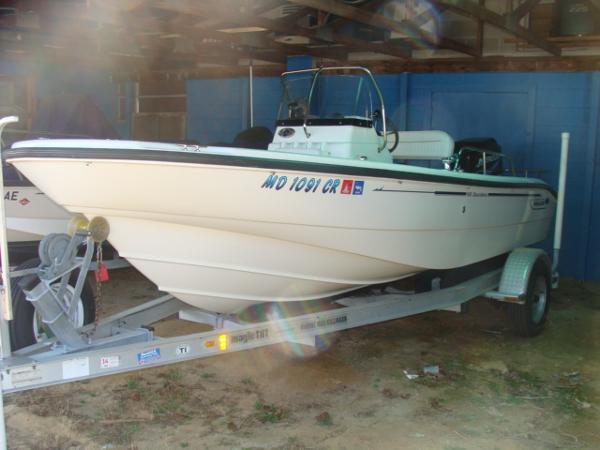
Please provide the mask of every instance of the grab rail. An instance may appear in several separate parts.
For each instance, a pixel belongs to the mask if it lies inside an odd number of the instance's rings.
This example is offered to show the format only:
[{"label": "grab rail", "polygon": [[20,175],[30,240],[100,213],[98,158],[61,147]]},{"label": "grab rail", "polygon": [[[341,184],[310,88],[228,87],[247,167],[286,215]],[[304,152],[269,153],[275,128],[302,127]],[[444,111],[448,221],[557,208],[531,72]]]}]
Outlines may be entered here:
[{"label": "grab rail", "polygon": [[465,146],[460,149],[458,153],[452,155],[451,159],[454,165],[453,170],[457,172],[460,171],[460,160],[462,155],[464,151],[471,151],[481,153],[483,157],[483,162],[482,166],[483,174],[487,174],[487,154],[493,155],[497,157],[506,159],[509,162],[510,170],[513,176],[516,176],[516,172],[514,166],[513,161],[511,157],[505,154],[498,152],[490,150],[485,150],[480,148],[472,147]]},{"label": "grab rail", "polygon": [[[310,108],[312,97],[318,76],[325,71],[355,70],[365,72],[372,82],[380,101],[381,107],[383,134],[384,139],[382,145],[378,148],[378,152],[383,151],[387,146],[387,128],[384,102],[382,94],[376,81],[370,70],[366,68],[358,66],[342,66],[338,67],[324,67],[283,72],[282,77],[293,74],[306,73],[314,72],[314,75],[311,84],[307,101],[307,107]],[[303,120],[303,129],[307,138],[310,138],[310,134],[307,127],[307,117],[305,116]]]}]

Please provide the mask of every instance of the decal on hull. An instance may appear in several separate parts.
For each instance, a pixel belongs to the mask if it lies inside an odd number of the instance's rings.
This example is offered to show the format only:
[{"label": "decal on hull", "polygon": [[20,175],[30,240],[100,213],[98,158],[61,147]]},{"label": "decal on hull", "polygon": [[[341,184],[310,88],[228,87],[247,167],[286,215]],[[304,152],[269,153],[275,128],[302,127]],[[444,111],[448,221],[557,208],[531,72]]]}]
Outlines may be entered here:
[{"label": "decal on hull", "polygon": [[328,194],[363,195],[365,184],[364,180],[357,180],[334,178],[327,178],[300,176],[295,177],[273,174],[269,174],[261,186],[262,189],[272,189],[277,191],[286,190],[293,192],[315,193]]}]

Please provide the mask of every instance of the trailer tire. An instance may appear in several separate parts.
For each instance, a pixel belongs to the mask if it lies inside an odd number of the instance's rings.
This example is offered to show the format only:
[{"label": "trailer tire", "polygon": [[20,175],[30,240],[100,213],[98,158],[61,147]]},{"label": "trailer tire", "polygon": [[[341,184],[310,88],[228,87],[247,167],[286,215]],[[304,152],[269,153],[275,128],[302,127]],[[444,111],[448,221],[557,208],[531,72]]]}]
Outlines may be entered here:
[{"label": "trailer tire", "polygon": [[[12,297],[13,319],[10,323],[10,329],[11,347],[13,351],[34,344],[38,341],[37,333],[35,329],[35,309],[32,303],[26,300],[25,292],[34,281],[35,275],[24,275],[26,276],[11,279]],[[82,319],[82,325],[92,323],[95,319],[96,312],[94,295],[92,287],[86,278],[81,295],[81,307],[83,308]],[[40,265],[40,261],[37,257],[26,261],[19,265],[16,270],[22,270],[34,268]],[[69,284],[74,287],[79,271],[75,270],[72,275]]]},{"label": "trailer tire", "polygon": [[528,281],[524,304],[508,304],[508,314],[513,326],[515,333],[524,337],[532,337],[540,334],[544,327],[549,308],[551,284],[550,273],[548,266],[542,261],[538,260],[534,265]]}]

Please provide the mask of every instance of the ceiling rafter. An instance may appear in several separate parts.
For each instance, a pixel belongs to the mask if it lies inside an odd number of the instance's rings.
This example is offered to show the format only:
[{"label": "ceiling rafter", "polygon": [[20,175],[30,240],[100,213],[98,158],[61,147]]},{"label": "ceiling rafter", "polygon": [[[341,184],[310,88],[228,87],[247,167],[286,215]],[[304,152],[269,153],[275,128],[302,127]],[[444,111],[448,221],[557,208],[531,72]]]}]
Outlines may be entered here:
[{"label": "ceiling rafter", "polygon": [[[238,47],[238,48],[213,46],[205,51],[187,52],[143,52],[137,55],[124,55],[123,42],[129,41],[129,48],[136,48],[139,43],[136,36],[139,32],[144,39],[151,37],[166,44],[167,39],[161,39],[160,35],[171,32],[171,27],[166,21],[155,18],[138,18],[134,20],[117,21],[114,17],[122,17],[119,9],[115,9],[113,4],[103,2],[95,17],[101,18],[103,26],[95,29],[83,27],[60,27],[61,32],[54,31],[50,37],[46,33],[33,30],[20,30],[23,36],[31,35],[33,39],[27,38],[28,45],[24,52],[38,52],[46,44],[69,49],[78,59],[81,55],[80,48],[85,47],[87,52],[101,50],[110,55],[119,54],[120,62],[127,61],[127,57],[133,58],[136,68],[143,69],[157,68],[161,60],[166,67],[174,62],[179,66],[186,63],[192,67],[198,63],[222,64],[226,65],[237,64],[239,59],[255,59],[279,64],[286,63],[286,54],[266,47],[262,50]],[[75,18],[93,20],[86,9],[65,10],[64,2],[59,1],[51,5],[47,4],[43,6],[46,17],[74,20]],[[123,13],[128,12],[133,5],[137,9],[144,5],[144,0],[134,0],[117,4],[119,8],[123,8]],[[127,22],[128,33],[123,33],[118,30]],[[178,26],[177,32],[183,34],[186,30]],[[100,39],[100,33],[109,39]],[[188,33],[196,31],[190,27]],[[83,29],[88,34],[82,34]],[[226,44],[228,39],[222,39]]]},{"label": "ceiling rafter", "polygon": [[[410,20],[413,24],[417,26],[421,26],[432,20],[432,11],[433,7],[428,9],[421,13],[411,18]],[[443,5],[439,5],[434,9],[438,14],[442,14],[446,9]]]},{"label": "ceiling rafter", "polygon": [[239,58],[252,59],[260,60],[280,64],[286,62],[287,54],[279,49],[272,47],[261,45],[252,46],[245,43],[241,40],[239,36],[207,30],[198,29],[178,18],[176,23],[171,23],[178,31],[176,39],[188,39],[194,46],[199,55],[202,51],[201,45],[194,44],[199,41],[208,41],[204,46],[208,48],[221,46],[230,53],[237,52]]},{"label": "ceiling rafter", "polygon": [[[137,80],[135,81],[146,80],[183,79],[230,78],[248,75],[248,68],[244,66],[222,66],[220,67],[206,67],[169,72],[142,73],[123,71],[117,72],[113,74],[113,80],[118,81]],[[262,66],[258,65],[253,67],[253,76],[258,77],[262,76],[269,77],[278,77],[285,69],[285,65],[274,65]]]},{"label": "ceiling rafter", "polygon": [[516,23],[523,17],[527,14],[532,11],[532,9],[542,0],[524,0],[515,10],[506,15],[512,18]]},{"label": "ceiling rafter", "polygon": [[[364,5],[362,9],[368,11],[375,11],[390,1],[388,0],[373,0]],[[332,22],[331,25],[333,28],[337,30],[339,26],[349,22],[348,20],[342,17],[337,16]]]},{"label": "ceiling rafter", "polygon": [[418,25],[406,20],[399,22],[372,11],[355,7],[333,0],[288,0],[292,3],[311,7],[322,10],[353,21],[404,34],[426,44],[436,48],[443,48],[452,50],[474,56],[479,56],[475,49],[459,42],[448,38],[442,37],[439,38],[421,29]]},{"label": "ceiling rafter", "polygon": [[[176,30],[181,35],[193,40],[208,38],[245,48],[245,52],[240,58],[262,60],[277,63],[285,62],[287,54],[307,54],[317,57],[338,60],[347,60],[347,51],[342,48],[333,47],[327,48],[320,48],[276,42],[267,38],[261,33],[251,33],[245,37],[239,34],[220,32],[212,29],[198,28],[194,22],[194,18],[208,16],[213,13],[209,9],[202,11],[198,10],[192,15],[180,15],[172,20],[168,28]],[[289,22],[307,14],[310,8],[302,8],[302,10],[275,21],[280,29],[289,29]],[[263,5],[258,12],[272,9],[283,2],[270,1],[269,6]],[[151,27],[146,24],[143,31],[151,31],[159,28],[165,24],[156,24]],[[139,0],[146,1],[147,5],[161,9],[161,5],[153,1]],[[252,13],[244,13],[249,17],[254,17],[256,9],[252,9]],[[237,20],[238,25],[248,25],[241,20]],[[221,25],[225,22],[221,21]]]},{"label": "ceiling rafter", "polygon": [[[401,72],[422,73],[451,72],[483,72],[528,71],[600,71],[600,56],[574,56],[570,57],[487,57],[479,59],[451,58],[438,58],[404,61],[389,62],[375,61],[356,61],[355,64],[369,68],[374,73],[397,73]],[[224,67],[208,67],[170,72],[170,76],[192,79],[201,78],[224,78],[247,75],[247,68],[242,66]],[[169,77],[169,73],[139,73],[122,71],[115,74],[113,78],[119,80]],[[270,66],[254,66],[254,76],[279,76],[284,66],[268,65]],[[333,63],[323,63],[324,66],[336,65]]]},{"label": "ceiling rafter", "polygon": [[199,3],[199,2],[182,1],[175,3],[164,0],[157,0],[152,3],[154,7],[186,14],[202,16],[211,13],[225,17],[232,22],[242,24],[249,24],[287,35],[292,34],[298,35],[332,44],[342,44],[350,48],[366,51],[378,52],[405,59],[410,58],[410,52],[403,48],[392,46],[381,47],[376,44],[326,30],[313,30],[298,26],[291,26],[287,24],[282,24],[275,20],[256,16],[232,7],[230,3],[225,5],[211,1]]},{"label": "ceiling rafter", "polygon": [[[473,20],[475,25],[465,39],[473,39],[472,48],[460,42],[436,37],[420,27],[432,20],[432,9],[405,20],[398,20],[398,0],[373,0],[352,6],[341,0],[64,0],[12,0],[18,17],[5,17],[0,28],[0,56],[20,61],[58,62],[62,64],[77,64],[150,76],[154,73],[201,73],[209,67],[212,74],[237,72],[242,62],[249,59],[259,61],[260,73],[275,73],[283,67],[289,55],[312,55],[322,65],[349,60],[354,64],[365,64],[377,71],[500,70],[536,70],[543,67],[549,70],[591,70],[600,66],[594,54],[600,47],[599,41],[593,36],[572,38],[546,36],[546,21],[540,33],[532,30],[522,21],[542,0],[518,0],[503,14],[492,12],[490,1],[480,0],[431,0],[439,22],[455,19],[437,14],[449,10]],[[484,24],[505,31],[510,37],[501,36],[502,50],[516,56],[482,57]],[[394,31],[394,39],[359,38],[343,26],[360,23],[373,28]],[[430,49],[450,48],[476,57],[451,56],[435,51],[412,54],[417,41],[427,42]],[[592,62],[570,56],[570,49],[561,54],[561,47],[587,47]],[[527,48],[542,49],[551,54],[534,57],[518,54],[524,46],[513,43],[527,44]],[[261,27],[264,31],[235,33],[248,26]],[[372,52],[368,61],[361,61],[358,52]],[[305,20],[308,14],[317,17],[318,24]],[[232,28],[231,32],[218,31],[225,28]]]},{"label": "ceiling rafter", "polygon": [[[215,30],[221,28],[225,28],[231,24],[230,22],[220,17],[214,17],[208,16],[196,25],[205,29]],[[248,12],[254,15],[260,15],[285,4],[285,0],[265,0],[267,1],[247,10]],[[145,2],[148,6],[152,6],[152,3],[147,0],[138,0]],[[245,9],[248,7],[242,4],[241,7]]]},{"label": "ceiling rafter", "polygon": [[520,38],[537,47],[546,51],[555,56],[561,56],[561,49],[557,46],[515,22],[511,16],[503,16],[477,4],[469,0],[432,0],[434,3],[442,5],[462,15],[476,19],[482,20],[515,36]]},{"label": "ceiling rafter", "polygon": [[[485,23],[483,20],[479,19],[477,20],[476,43],[477,48],[479,55],[483,56],[484,39]],[[479,7],[485,7],[485,0],[478,0]]]},{"label": "ceiling rafter", "polygon": [[[252,49],[271,49],[276,55],[301,54],[307,54],[316,57],[337,60],[347,60],[347,51],[340,47],[321,48],[309,47],[303,45],[289,44],[282,42],[277,42],[264,36],[263,33],[245,33],[244,36],[240,34],[222,32],[210,29],[198,28],[192,23],[194,19],[187,16],[181,15],[172,21],[172,25],[184,35],[193,40],[206,38]],[[258,57],[254,59],[262,59]]]},{"label": "ceiling rafter", "polygon": [[277,20],[283,24],[295,25],[299,20],[311,13],[314,10],[310,8],[300,8],[299,10],[289,14]]},{"label": "ceiling rafter", "polygon": [[[237,64],[239,59],[252,59],[261,60],[278,64],[283,64],[286,60],[286,54],[273,49],[263,47],[262,51],[242,46],[237,42],[224,36],[220,41],[226,44],[230,44],[230,49],[226,47],[221,47],[220,53],[214,54],[207,54],[202,52],[202,50],[186,54],[191,64],[202,63],[219,63],[218,55],[222,53],[223,57],[222,65]],[[155,32],[159,34],[169,33],[173,31],[177,34],[188,37],[193,40],[201,37],[202,33],[192,26],[183,26],[180,24],[171,24],[169,19],[161,20],[155,18],[145,19],[141,22],[137,18],[127,22],[129,30],[140,33],[151,33]],[[144,0],[131,0],[136,2],[136,8],[151,5],[151,3]],[[120,3],[111,5],[117,8],[123,7],[128,12],[127,3]],[[276,2],[270,1],[271,7],[277,6],[274,3],[281,3],[280,0]],[[119,16],[119,13],[113,9],[112,13]],[[102,2],[102,5],[106,6],[107,2]],[[231,44],[238,44],[235,48]]]},{"label": "ceiling rafter", "polygon": [[414,60],[407,62],[387,62],[383,63],[365,61],[356,63],[369,67],[375,73],[387,73],[410,72],[414,73],[451,72],[495,72],[518,71],[526,72],[531,71],[595,71],[600,70],[600,56],[580,56],[558,57],[498,57],[494,56],[473,60],[469,60],[454,58],[438,58],[419,60]]}]

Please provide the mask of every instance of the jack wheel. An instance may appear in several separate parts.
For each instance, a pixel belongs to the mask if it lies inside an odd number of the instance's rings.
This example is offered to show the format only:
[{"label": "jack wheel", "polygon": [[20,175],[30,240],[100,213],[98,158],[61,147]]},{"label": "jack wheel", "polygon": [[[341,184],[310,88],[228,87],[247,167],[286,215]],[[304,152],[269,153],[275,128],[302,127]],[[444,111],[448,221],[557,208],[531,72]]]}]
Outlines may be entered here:
[{"label": "jack wheel", "polygon": [[[36,343],[53,335],[50,329],[43,324],[32,303],[27,300],[24,291],[35,286],[37,275],[24,275],[26,276],[11,279],[12,297],[13,319],[10,324],[11,349],[17,350]],[[95,320],[94,294],[90,283],[86,278],[74,318],[75,326],[79,327],[91,323]],[[65,299],[70,301],[72,296],[79,271],[75,270],[72,274],[65,295]],[[26,261],[18,266],[16,270],[23,270],[39,267],[40,259],[35,258]]]},{"label": "jack wheel", "polygon": [[525,300],[525,304],[510,304],[508,310],[509,317],[512,322],[515,333],[521,336],[528,337],[532,337],[540,334],[544,327],[549,308],[550,300],[551,279],[549,271],[546,265],[542,261],[537,261],[534,266],[529,278]]}]

